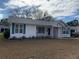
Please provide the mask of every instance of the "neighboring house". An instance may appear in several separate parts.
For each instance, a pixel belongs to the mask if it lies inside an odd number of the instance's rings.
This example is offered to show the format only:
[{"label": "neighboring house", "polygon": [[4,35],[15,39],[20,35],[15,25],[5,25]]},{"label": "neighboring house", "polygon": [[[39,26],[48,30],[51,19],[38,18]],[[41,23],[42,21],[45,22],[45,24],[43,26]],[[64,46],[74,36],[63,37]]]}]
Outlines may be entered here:
[{"label": "neighboring house", "polygon": [[25,18],[13,17],[9,17],[8,21],[10,24],[10,38],[14,37],[18,38],[23,37],[23,36],[27,38],[32,37],[43,37],[44,35],[44,37],[48,36],[54,38],[59,38],[66,37],[70,37],[70,31],[68,25],[67,27],[67,23],[66,25],[63,21],[57,21],[53,20],[54,19],[48,16],[42,19],[37,19]]},{"label": "neighboring house", "polygon": [[0,22],[0,32],[5,32],[5,30],[9,29],[9,26],[5,25]]},{"label": "neighboring house", "polygon": [[77,20],[73,20],[69,22],[66,23],[69,25],[70,29],[70,33],[71,37],[79,37],[79,21]]},{"label": "neighboring house", "polygon": [[71,36],[73,36],[73,34],[79,34],[79,25],[75,25],[77,26],[70,26],[70,28]]}]

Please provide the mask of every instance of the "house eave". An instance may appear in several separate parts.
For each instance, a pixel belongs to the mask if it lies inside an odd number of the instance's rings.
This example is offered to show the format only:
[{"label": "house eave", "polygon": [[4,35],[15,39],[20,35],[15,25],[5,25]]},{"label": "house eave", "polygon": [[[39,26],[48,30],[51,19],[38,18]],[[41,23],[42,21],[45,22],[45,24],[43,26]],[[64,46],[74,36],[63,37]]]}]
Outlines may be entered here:
[{"label": "house eave", "polygon": [[12,18],[7,20],[9,21],[7,22],[12,23],[20,23],[33,25],[45,25],[52,26],[56,26],[56,23],[53,21],[49,21],[37,20],[28,19],[16,18]]}]

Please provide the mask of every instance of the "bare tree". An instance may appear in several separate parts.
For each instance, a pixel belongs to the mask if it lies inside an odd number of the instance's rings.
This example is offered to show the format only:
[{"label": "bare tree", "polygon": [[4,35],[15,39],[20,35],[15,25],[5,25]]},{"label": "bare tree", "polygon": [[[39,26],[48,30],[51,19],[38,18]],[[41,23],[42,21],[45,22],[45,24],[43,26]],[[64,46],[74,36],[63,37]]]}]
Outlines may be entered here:
[{"label": "bare tree", "polygon": [[40,19],[45,17],[49,15],[47,11],[43,11],[41,10],[36,6],[25,6],[27,7],[18,8],[14,9],[12,13],[13,16],[18,17],[30,18],[35,19]]}]

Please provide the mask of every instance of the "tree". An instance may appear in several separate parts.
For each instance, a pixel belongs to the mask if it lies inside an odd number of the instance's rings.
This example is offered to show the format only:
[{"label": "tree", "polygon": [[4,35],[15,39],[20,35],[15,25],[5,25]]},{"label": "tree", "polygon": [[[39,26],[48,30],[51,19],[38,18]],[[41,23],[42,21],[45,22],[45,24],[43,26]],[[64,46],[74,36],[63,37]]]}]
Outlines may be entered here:
[{"label": "tree", "polygon": [[12,15],[12,16],[17,17],[27,17],[28,18],[33,17],[34,14],[35,16],[36,12],[37,14],[38,8],[37,6],[24,6],[26,7],[17,8],[13,10]]},{"label": "tree", "polygon": [[6,19],[1,19],[1,23],[4,25],[8,26],[9,25],[7,17]]},{"label": "tree", "polygon": [[74,26],[79,25],[79,24],[78,20],[74,20],[66,23],[69,24],[67,25]]},{"label": "tree", "polygon": [[17,8],[13,10],[12,14],[15,18],[16,17],[29,18],[36,19],[40,19],[44,18],[48,16],[50,16],[47,11],[41,11],[43,10],[39,9],[39,6],[24,6],[26,7]]}]

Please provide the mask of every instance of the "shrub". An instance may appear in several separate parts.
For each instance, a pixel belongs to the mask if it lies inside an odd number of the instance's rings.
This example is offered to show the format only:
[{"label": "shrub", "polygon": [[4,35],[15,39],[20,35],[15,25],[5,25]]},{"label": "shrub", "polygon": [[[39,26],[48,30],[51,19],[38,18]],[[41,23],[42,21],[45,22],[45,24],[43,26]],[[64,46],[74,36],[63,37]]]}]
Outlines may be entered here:
[{"label": "shrub", "polygon": [[4,34],[4,38],[8,39],[10,36],[10,30],[8,29],[4,32],[3,36]]}]

